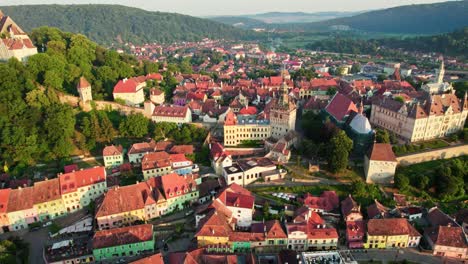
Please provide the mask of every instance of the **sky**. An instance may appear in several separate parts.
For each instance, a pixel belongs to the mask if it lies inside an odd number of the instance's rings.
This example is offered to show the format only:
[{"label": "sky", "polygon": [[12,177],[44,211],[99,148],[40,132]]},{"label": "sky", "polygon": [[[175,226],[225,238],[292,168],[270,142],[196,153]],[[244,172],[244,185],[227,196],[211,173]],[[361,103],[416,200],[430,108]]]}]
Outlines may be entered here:
[{"label": "sky", "polygon": [[195,16],[212,16],[253,14],[277,11],[284,12],[310,12],[333,11],[357,11],[372,10],[404,5],[441,2],[445,2],[438,0],[337,0],[1,0],[0,5],[50,4],[117,4],[131,6],[153,11],[172,12],[185,14]]}]

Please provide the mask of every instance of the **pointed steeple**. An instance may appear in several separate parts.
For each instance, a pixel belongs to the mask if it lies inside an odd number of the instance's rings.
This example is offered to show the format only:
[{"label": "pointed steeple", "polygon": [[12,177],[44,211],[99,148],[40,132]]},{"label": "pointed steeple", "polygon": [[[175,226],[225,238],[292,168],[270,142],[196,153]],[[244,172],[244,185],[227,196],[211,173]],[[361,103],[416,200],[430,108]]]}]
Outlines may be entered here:
[{"label": "pointed steeple", "polygon": [[289,102],[288,87],[286,83],[286,81],[284,77],[284,63],[281,71],[282,83],[280,87],[280,92],[281,96],[280,100],[282,101],[280,103],[283,105],[287,105]]},{"label": "pointed steeple", "polygon": [[443,82],[444,74],[445,76],[444,61],[442,57],[440,68],[436,71],[437,77],[437,79],[436,80],[438,84],[442,84]]}]

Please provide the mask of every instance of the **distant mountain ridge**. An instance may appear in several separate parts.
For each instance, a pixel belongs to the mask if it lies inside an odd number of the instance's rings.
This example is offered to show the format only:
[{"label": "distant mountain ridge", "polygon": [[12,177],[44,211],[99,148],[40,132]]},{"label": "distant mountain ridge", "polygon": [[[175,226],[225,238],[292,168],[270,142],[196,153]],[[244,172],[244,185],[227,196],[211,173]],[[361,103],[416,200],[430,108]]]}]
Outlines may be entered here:
[{"label": "distant mountain ridge", "polygon": [[346,25],[353,29],[375,32],[400,33],[432,34],[450,32],[468,26],[468,0],[462,1],[451,1],[439,3],[429,4],[408,5],[380,10],[372,11],[356,15],[351,17],[339,18],[326,21],[308,24],[313,27],[320,27],[338,25]]},{"label": "distant mountain ridge", "polygon": [[24,5],[20,6],[0,6],[4,14],[13,18],[25,31],[29,32],[34,28],[45,26],[57,27],[64,31],[83,34],[101,44],[109,44],[118,40],[135,43],[189,41],[199,40],[203,38],[226,39],[249,39],[258,38],[258,33],[237,28],[213,21],[174,13],[153,12],[131,7],[116,5]]},{"label": "distant mountain ridge", "polygon": [[[461,1],[451,1],[439,3],[429,4],[408,5],[379,10],[369,11],[350,16],[331,19],[315,22],[274,23],[266,23],[261,18],[263,14],[242,17],[238,17],[237,22],[247,19],[256,19],[254,20],[243,21],[245,25],[244,28],[262,27],[267,30],[298,32],[305,32],[328,31],[335,28],[346,29],[351,29],[372,32],[409,34],[436,34],[450,32],[460,29],[468,25],[468,0]],[[236,21],[232,16],[227,20],[223,20],[223,17],[211,18],[211,19],[228,24],[234,25]],[[281,13],[286,17],[287,14],[297,14],[295,13]],[[248,24],[253,22],[253,27]],[[335,15],[336,13],[330,12]]]}]

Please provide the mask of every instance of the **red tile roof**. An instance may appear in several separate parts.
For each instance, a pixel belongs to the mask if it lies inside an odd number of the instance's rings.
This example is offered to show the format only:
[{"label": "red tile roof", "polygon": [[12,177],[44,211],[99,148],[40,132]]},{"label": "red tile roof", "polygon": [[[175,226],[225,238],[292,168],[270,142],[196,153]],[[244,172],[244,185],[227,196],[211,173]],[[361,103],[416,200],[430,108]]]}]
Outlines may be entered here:
[{"label": "red tile roof", "polygon": [[186,106],[181,106],[171,105],[169,106],[156,106],[153,113],[153,116],[157,116],[176,117],[182,118],[187,115],[188,107]]},{"label": "red tile roof", "polygon": [[100,217],[113,215],[136,210],[143,209],[146,201],[144,195],[150,193],[149,187],[146,183],[145,182],[132,185],[119,187],[119,186],[109,189],[107,193],[106,193],[102,202],[98,208],[96,215],[97,218]]},{"label": "red tile roof", "polygon": [[342,215],[345,217],[352,213],[352,212],[356,212],[360,213],[360,206],[355,201],[350,194],[346,199],[341,202],[341,207]]},{"label": "red tile roof", "polygon": [[138,84],[134,79],[123,79],[125,80],[120,80],[114,87],[113,93],[136,93]]},{"label": "red tile roof", "polygon": [[6,213],[7,211],[7,210],[11,189],[7,188],[9,189],[0,189],[0,213]]},{"label": "red tile roof", "polygon": [[338,121],[342,121],[345,116],[349,115],[351,111],[358,112],[359,112],[356,106],[350,99],[343,95],[339,93],[337,93],[330,102],[325,109],[331,115]]},{"label": "red tile roof", "polygon": [[463,248],[468,248],[468,243],[467,241],[464,233],[462,227],[459,227],[439,226],[435,234],[431,236],[430,236],[433,241],[435,245],[450,247]]},{"label": "red tile roof", "polygon": [[59,178],[55,178],[53,179],[47,180],[34,183],[33,192],[34,205],[35,204],[49,202],[54,200],[61,199]]},{"label": "red tile roof", "polygon": [[324,191],[320,197],[312,196],[311,194],[307,193],[304,198],[303,200],[303,204],[308,207],[311,208],[316,209],[320,209],[326,211],[331,211],[339,207],[339,198],[335,191]]},{"label": "red tile roof", "polygon": [[87,81],[85,77],[82,76],[82,78],[81,76],[77,85],[77,89],[88,88],[86,87],[91,87],[91,84]]},{"label": "red tile roof", "polygon": [[365,233],[365,226],[364,221],[347,221],[346,224],[346,233],[348,238],[355,237],[363,237]]},{"label": "red tile roof", "polygon": [[100,231],[96,232],[93,238],[92,244],[94,249],[104,248],[137,243],[145,242],[153,240],[153,224],[145,224],[143,225],[139,225]]},{"label": "red tile roof", "polygon": [[414,236],[419,234],[414,233],[414,228],[410,228],[411,225],[406,218],[390,218],[386,219],[369,219],[367,226],[367,233],[372,236],[389,236],[404,235],[408,235],[412,234]]},{"label": "red tile roof", "polygon": [[27,188],[13,189],[11,191],[9,197],[8,203],[7,212],[12,212],[24,210],[32,209],[34,204],[34,192],[33,187],[25,187]]},{"label": "red tile roof", "polygon": [[161,187],[166,198],[166,199],[173,198],[178,196],[183,195],[187,192],[191,192],[193,187],[197,186],[195,182],[190,176],[180,176],[174,172],[170,174],[164,175],[156,178],[161,183]]},{"label": "red tile roof", "polygon": [[59,176],[60,188],[61,193],[64,194],[74,192],[79,188],[96,184],[102,182],[106,182],[106,172],[104,167],[96,167],[92,168],[86,169],[63,174]]},{"label": "red tile roof", "polygon": [[173,146],[169,151],[169,153],[174,154],[193,154],[194,150],[194,149],[193,145],[175,145],[177,146]]},{"label": "red tile roof", "polygon": [[370,155],[370,160],[384,161],[388,161],[395,162],[397,161],[391,145],[386,143],[374,143]]},{"label": "red tile roof", "polygon": [[108,146],[106,146],[103,150],[103,156],[107,156],[122,155],[123,151],[123,147],[120,145],[116,146],[112,145]]},{"label": "red tile roof", "polygon": [[150,73],[146,75],[146,79],[149,80],[147,79],[155,80],[159,80],[159,81],[163,79],[163,76],[159,73]]},{"label": "red tile roof", "polygon": [[69,165],[65,165],[64,168],[64,173],[69,173],[74,171],[78,171],[79,169],[77,164],[71,164]]},{"label": "red tile roof", "polygon": [[142,170],[148,170],[157,168],[161,168],[168,167],[171,165],[168,152],[161,151],[159,152],[155,152],[144,155],[141,162]]},{"label": "red tile roof", "polygon": [[239,114],[242,115],[253,115],[257,114],[257,108],[253,106],[250,106],[246,107],[242,107],[244,108],[240,109]]}]

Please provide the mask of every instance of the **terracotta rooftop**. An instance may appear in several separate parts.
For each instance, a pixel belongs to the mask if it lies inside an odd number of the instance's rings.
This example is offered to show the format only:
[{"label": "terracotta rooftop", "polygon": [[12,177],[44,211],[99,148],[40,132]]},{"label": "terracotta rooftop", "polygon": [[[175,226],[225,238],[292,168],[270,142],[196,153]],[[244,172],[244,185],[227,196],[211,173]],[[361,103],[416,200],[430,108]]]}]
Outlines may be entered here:
[{"label": "terracotta rooftop", "polygon": [[47,180],[34,183],[33,192],[34,205],[35,204],[49,202],[54,200],[61,199],[59,178],[55,178],[53,179]]},{"label": "terracotta rooftop", "polygon": [[96,232],[93,238],[92,244],[94,249],[104,248],[137,243],[149,241],[153,240],[153,224],[145,224],[143,225],[139,225],[100,231]]},{"label": "terracotta rooftop", "polygon": [[394,153],[390,144],[386,143],[374,143],[369,156],[370,160],[381,161],[397,162],[396,157]]},{"label": "terracotta rooftop", "polygon": [[125,80],[121,80],[114,86],[113,93],[136,93],[138,84],[134,79],[123,79]]},{"label": "terracotta rooftop", "polygon": [[411,225],[406,218],[390,218],[386,219],[369,219],[367,226],[367,233],[372,236],[391,236],[404,235],[408,235],[412,234],[413,236],[418,235],[417,230],[415,234],[414,229]]},{"label": "terracotta rooftop", "polygon": [[82,187],[87,186],[106,181],[106,173],[105,168],[101,166],[102,167],[97,167],[81,170],[76,171],[60,175],[59,178],[60,186],[60,190],[62,194],[73,192]]},{"label": "terracotta rooftop", "polygon": [[434,244],[441,246],[450,247],[462,248],[467,249],[468,247],[468,243],[464,233],[462,227],[439,226],[435,233],[428,235],[433,240]]},{"label": "terracotta rooftop", "polygon": [[171,164],[168,153],[163,151],[159,151],[161,152],[155,152],[149,153],[144,155],[141,162],[142,170],[148,170],[152,169],[159,168],[169,167]]},{"label": "terracotta rooftop", "polygon": [[358,112],[359,112],[356,106],[350,99],[343,95],[339,93],[336,93],[332,100],[330,102],[326,107],[325,110],[331,115],[338,121],[342,121],[343,120],[345,116],[349,115],[351,111]]},{"label": "terracotta rooftop", "polygon": [[157,254],[152,255],[148,257],[143,258],[136,261],[131,262],[131,264],[164,264],[164,260],[162,255],[161,253],[157,253]]},{"label": "terracotta rooftop", "polygon": [[33,187],[25,187],[27,188],[13,189],[12,189],[9,196],[8,203],[7,212],[12,212],[24,210],[32,209],[34,204],[34,194]]},{"label": "terracotta rooftop", "polygon": [[153,113],[153,116],[157,116],[174,117],[183,118],[187,115],[188,107],[186,106],[181,106],[171,105],[169,106],[156,106]]},{"label": "terracotta rooftop", "polygon": [[120,145],[116,146],[112,145],[108,146],[106,146],[103,150],[103,156],[107,156],[122,155],[123,153],[123,147]]},{"label": "terracotta rooftop", "polygon": [[7,208],[9,200],[9,196],[10,196],[11,189],[0,189],[0,214],[5,213],[7,212]]},{"label": "terracotta rooftop", "polygon": [[88,88],[86,87],[91,87],[91,84],[87,81],[85,77],[82,76],[82,78],[81,76],[77,85],[77,89]]}]

